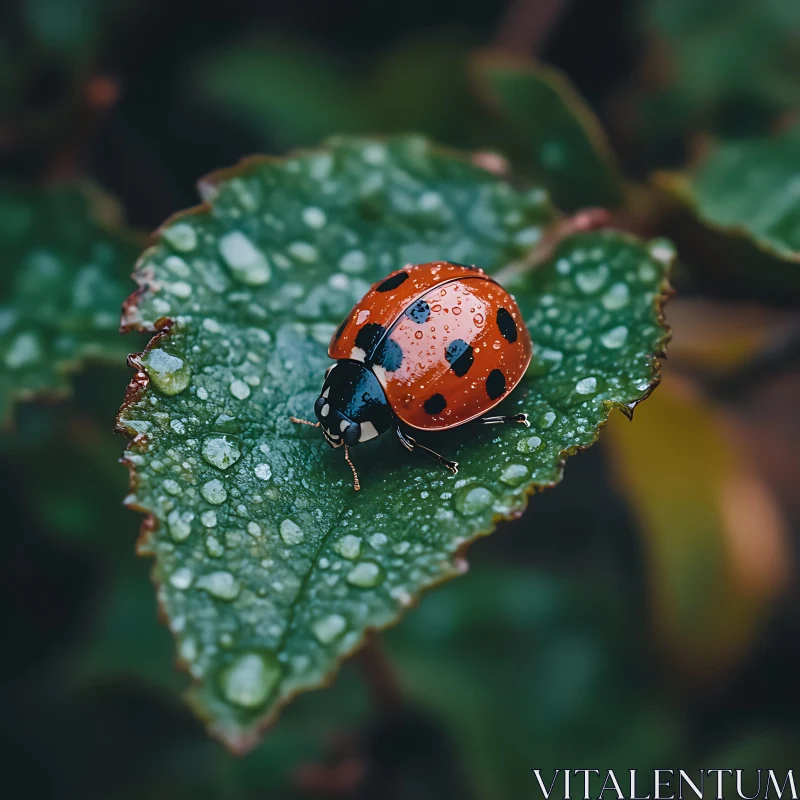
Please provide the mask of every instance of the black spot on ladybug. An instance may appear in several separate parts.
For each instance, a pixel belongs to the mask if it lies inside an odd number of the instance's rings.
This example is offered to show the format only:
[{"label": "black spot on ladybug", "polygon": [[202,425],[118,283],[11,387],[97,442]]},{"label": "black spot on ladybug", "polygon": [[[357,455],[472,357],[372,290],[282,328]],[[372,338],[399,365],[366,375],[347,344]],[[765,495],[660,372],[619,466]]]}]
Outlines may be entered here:
[{"label": "black spot on ladybug", "polygon": [[347,317],[340,325],[337,330],[335,336],[334,341],[338,341],[342,334],[347,324],[349,317]]},{"label": "black spot on ladybug", "polygon": [[506,379],[502,371],[498,369],[494,369],[489,375],[486,380],[486,390],[489,397],[494,400],[502,396],[506,390]]},{"label": "black spot on ladybug", "polygon": [[386,328],[378,323],[366,323],[358,332],[356,336],[355,343],[356,347],[361,348],[369,357],[386,332]]},{"label": "black spot on ladybug", "polygon": [[424,299],[420,299],[411,305],[405,312],[405,313],[410,319],[419,324],[423,324],[429,320],[430,316],[430,306]]},{"label": "black spot on ladybug", "polygon": [[387,336],[378,346],[370,360],[374,363],[379,365],[389,372],[395,372],[400,366],[403,359],[403,352],[401,347],[397,342]]},{"label": "black spot on ladybug", "polygon": [[503,307],[500,307],[497,312],[496,319],[498,327],[503,337],[510,343],[515,342],[518,337],[518,332],[516,324],[511,314]]},{"label": "black spot on ladybug", "polygon": [[445,350],[445,357],[454,373],[459,377],[463,377],[469,370],[472,366],[474,361],[473,348],[462,339],[456,339],[447,346]]},{"label": "black spot on ladybug", "polygon": [[394,290],[407,280],[409,276],[407,272],[401,271],[383,281],[375,290],[382,293]]},{"label": "black spot on ladybug", "polygon": [[368,323],[358,330],[355,341],[355,346],[363,350],[367,361],[381,366],[387,371],[392,372],[397,370],[401,365],[403,356],[402,349],[398,343],[386,336],[387,328],[377,323]]},{"label": "black spot on ladybug", "polygon": [[423,405],[424,411],[430,415],[436,415],[441,413],[446,407],[447,404],[443,394],[437,393],[428,398]]}]

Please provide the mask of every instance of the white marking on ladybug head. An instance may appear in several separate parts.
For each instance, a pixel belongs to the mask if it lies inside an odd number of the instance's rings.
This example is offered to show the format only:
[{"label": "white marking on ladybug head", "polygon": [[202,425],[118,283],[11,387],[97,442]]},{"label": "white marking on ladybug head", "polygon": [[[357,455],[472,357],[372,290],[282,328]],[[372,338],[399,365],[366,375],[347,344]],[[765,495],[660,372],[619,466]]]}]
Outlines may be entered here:
[{"label": "white marking on ladybug head", "polygon": [[366,354],[362,348],[357,347],[353,347],[351,351],[350,358],[357,361],[364,362]]},{"label": "white marking on ladybug head", "polygon": [[384,368],[377,364],[372,365],[372,370],[381,385],[385,390],[387,382],[386,372]]},{"label": "white marking on ladybug head", "polygon": [[329,413],[330,409],[330,405],[326,404],[322,407],[320,413],[322,417],[327,417]]},{"label": "white marking on ladybug head", "polygon": [[328,398],[330,390],[330,387],[327,387],[323,392],[321,396],[325,398]]},{"label": "white marking on ladybug head", "polygon": [[360,423],[360,432],[359,442],[363,442],[369,440],[378,436],[378,432],[372,422],[368,421],[365,421]]}]

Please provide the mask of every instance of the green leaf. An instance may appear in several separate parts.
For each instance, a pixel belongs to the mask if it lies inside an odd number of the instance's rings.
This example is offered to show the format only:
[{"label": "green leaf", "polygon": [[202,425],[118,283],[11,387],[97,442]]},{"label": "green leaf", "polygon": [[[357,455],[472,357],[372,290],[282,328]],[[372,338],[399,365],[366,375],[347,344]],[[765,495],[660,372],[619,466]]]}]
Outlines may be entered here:
[{"label": "green leaf", "polygon": [[190,702],[233,749],[246,750],[292,695],[324,684],[369,630],[392,624],[422,590],[462,573],[464,543],[493,529],[496,519],[520,514],[532,490],[559,482],[565,456],[591,444],[613,407],[625,408],[647,396],[659,378],[654,356],[666,343],[659,310],[672,249],[664,242],[647,246],[614,231],[575,235],[560,245],[548,264],[517,278],[513,288],[536,342],[533,367],[506,407],[531,414],[532,429],[463,429],[439,436],[440,448],[462,462],[457,479],[413,457],[386,436],[354,453],[364,488],[356,495],[348,468],[316,431],[290,423],[290,415],[309,416],[327,364],[326,346],[337,325],[372,282],[405,263],[445,258],[495,269],[524,257],[552,215],[540,190],[522,193],[458,155],[437,151],[421,138],[407,137],[386,141],[337,139],[326,150],[279,159],[256,159],[203,184],[208,205],[168,221],[137,267],[141,291],[128,308],[127,324],[160,332],[137,360],[140,367],[119,417],[120,427],[134,439],[125,458],[135,471],[132,505],[152,515],[142,550],[154,554],[159,596],[195,683]]},{"label": "green leaf", "polygon": [[216,106],[226,111],[268,142],[274,141],[283,146],[307,146],[336,130],[354,133],[369,127],[370,111],[360,103],[351,77],[337,60],[323,51],[307,46],[279,44],[259,37],[213,51],[196,65],[192,78],[195,92]]},{"label": "green leaf", "polygon": [[481,94],[507,122],[525,145],[525,152],[534,165],[536,174],[552,194],[556,205],[568,211],[590,206],[615,207],[623,200],[623,183],[619,169],[604,132],[594,114],[563,74],[549,67],[502,54],[488,53],[475,59],[474,69]]},{"label": "green leaf", "polygon": [[82,186],[43,189],[0,189],[0,329],[0,424],[9,420],[14,402],[42,395],[66,396],[70,387],[67,375],[90,360],[124,363],[126,343],[118,334],[118,312],[126,293],[126,276],[130,274],[142,241],[100,220],[101,214],[109,215],[109,200]]},{"label": "green leaf", "polygon": [[795,0],[773,0],[764,3],[739,0],[646,0],[642,16],[645,32],[652,38],[645,52],[650,62],[643,70],[652,85],[644,88],[642,96],[631,98],[630,116],[639,116],[641,145],[654,155],[663,156],[674,150],[675,144],[696,131],[710,131],[721,136],[739,136],[766,133],[777,115],[800,108],[800,88],[796,79],[800,62],[796,43],[800,30],[800,8]]},{"label": "green leaf", "polygon": [[716,148],[689,173],[657,173],[655,182],[679,201],[696,219],[709,240],[723,249],[726,270],[732,280],[746,287],[764,287],[800,294],[800,197],[797,190],[797,177],[800,172],[800,127],[795,127],[774,138],[762,138],[725,143]]},{"label": "green leaf", "polygon": [[[265,147],[292,147],[312,145],[332,133],[384,133],[419,131],[454,144],[473,144],[480,140],[478,110],[469,89],[466,67],[468,50],[463,40],[449,32],[434,31],[406,39],[359,70],[348,69],[342,58],[304,43],[271,40],[264,37],[251,37],[208,53],[193,66],[191,79],[194,94],[211,103],[248,128]],[[446,103],[447,114],[440,113]]]}]

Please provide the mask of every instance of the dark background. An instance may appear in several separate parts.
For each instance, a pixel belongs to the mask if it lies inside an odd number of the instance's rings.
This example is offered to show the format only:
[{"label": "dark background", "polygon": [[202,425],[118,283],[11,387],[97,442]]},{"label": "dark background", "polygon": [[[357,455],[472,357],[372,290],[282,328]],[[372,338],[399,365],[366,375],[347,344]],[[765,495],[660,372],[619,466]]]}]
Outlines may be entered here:
[{"label": "dark background", "polygon": [[[767,494],[768,512],[756,502],[723,514],[720,496],[683,499],[682,483],[653,473],[650,492],[675,499],[668,523],[654,532],[645,501],[626,485],[624,420],[616,420],[601,444],[570,462],[563,485],[534,499],[526,515],[470,549],[471,574],[426,598],[382,643],[403,692],[402,711],[389,713],[372,700],[361,675],[370,665],[348,664],[333,689],[301,697],[253,754],[237,760],[212,741],[179,698],[186,679],[172,670],[171,637],[158,623],[147,563],[132,555],[139,519],[119,506],[127,486],[123,467],[110,468],[125,443],[110,433],[127,377],[124,370],[93,368],[79,377],[74,398],[60,405],[23,405],[13,430],[0,435],[0,604],[4,622],[0,682],[0,762],[8,796],[107,798],[249,797],[517,798],[538,796],[530,768],[775,768],[798,767],[800,606],[795,582],[799,515],[796,448],[798,441],[797,311],[695,276],[690,260],[676,278],[681,295],[669,316],[676,328],[675,357],[638,433],[673,425],[665,452],[650,454],[680,472],[705,469],[704,454],[682,435],[687,418],[715,427],[720,443],[735,442],[735,463],[725,465]],[[774,100],[768,83],[686,97],[680,50],[648,3],[627,0],[515,3],[408,0],[404,3],[226,0],[224,4],[182,0],[6,0],[0,19],[0,176],[30,184],[87,175],[118,197],[132,225],[151,230],[173,211],[196,203],[195,179],[252,152],[282,152],[337,132],[419,130],[456,147],[487,147],[499,143],[494,123],[475,113],[466,64],[471,49],[495,46],[537,57],[565,71],[605,124],[628,177],[643,180],[654,167],[679,167],[711,136],[769,131],[795,111]],[[703,0],[710,21],[696,47],[716,46],[736,23],[744,43],[763,34],[746,26],[756,3],[732,2],[730,16],[716,14],[720,4]],[[734,358],[724,354],[733,333],[748,343]]]}]

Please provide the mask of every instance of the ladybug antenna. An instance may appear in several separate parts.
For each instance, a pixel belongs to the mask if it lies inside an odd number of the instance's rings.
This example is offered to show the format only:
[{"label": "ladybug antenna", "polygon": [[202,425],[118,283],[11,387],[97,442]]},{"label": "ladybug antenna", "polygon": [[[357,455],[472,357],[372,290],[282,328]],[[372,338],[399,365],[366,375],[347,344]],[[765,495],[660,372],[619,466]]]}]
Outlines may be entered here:
[{"label": "ladybug antenna", "polygon": [[344,445],[344,449],[345,459],[350,467],[352,471],[354,480],[354,488],[356,491],[360,490],[360,484],[357,472],[355,467],[349,456],[349,449],[347,445]]},{"label": "ladybug antenna", "polygon": [[307,425],[313,427],[319,427],[321,423],[319,421],[315,423],[302,419],[291,416],[290,421],[296,424]]}]

